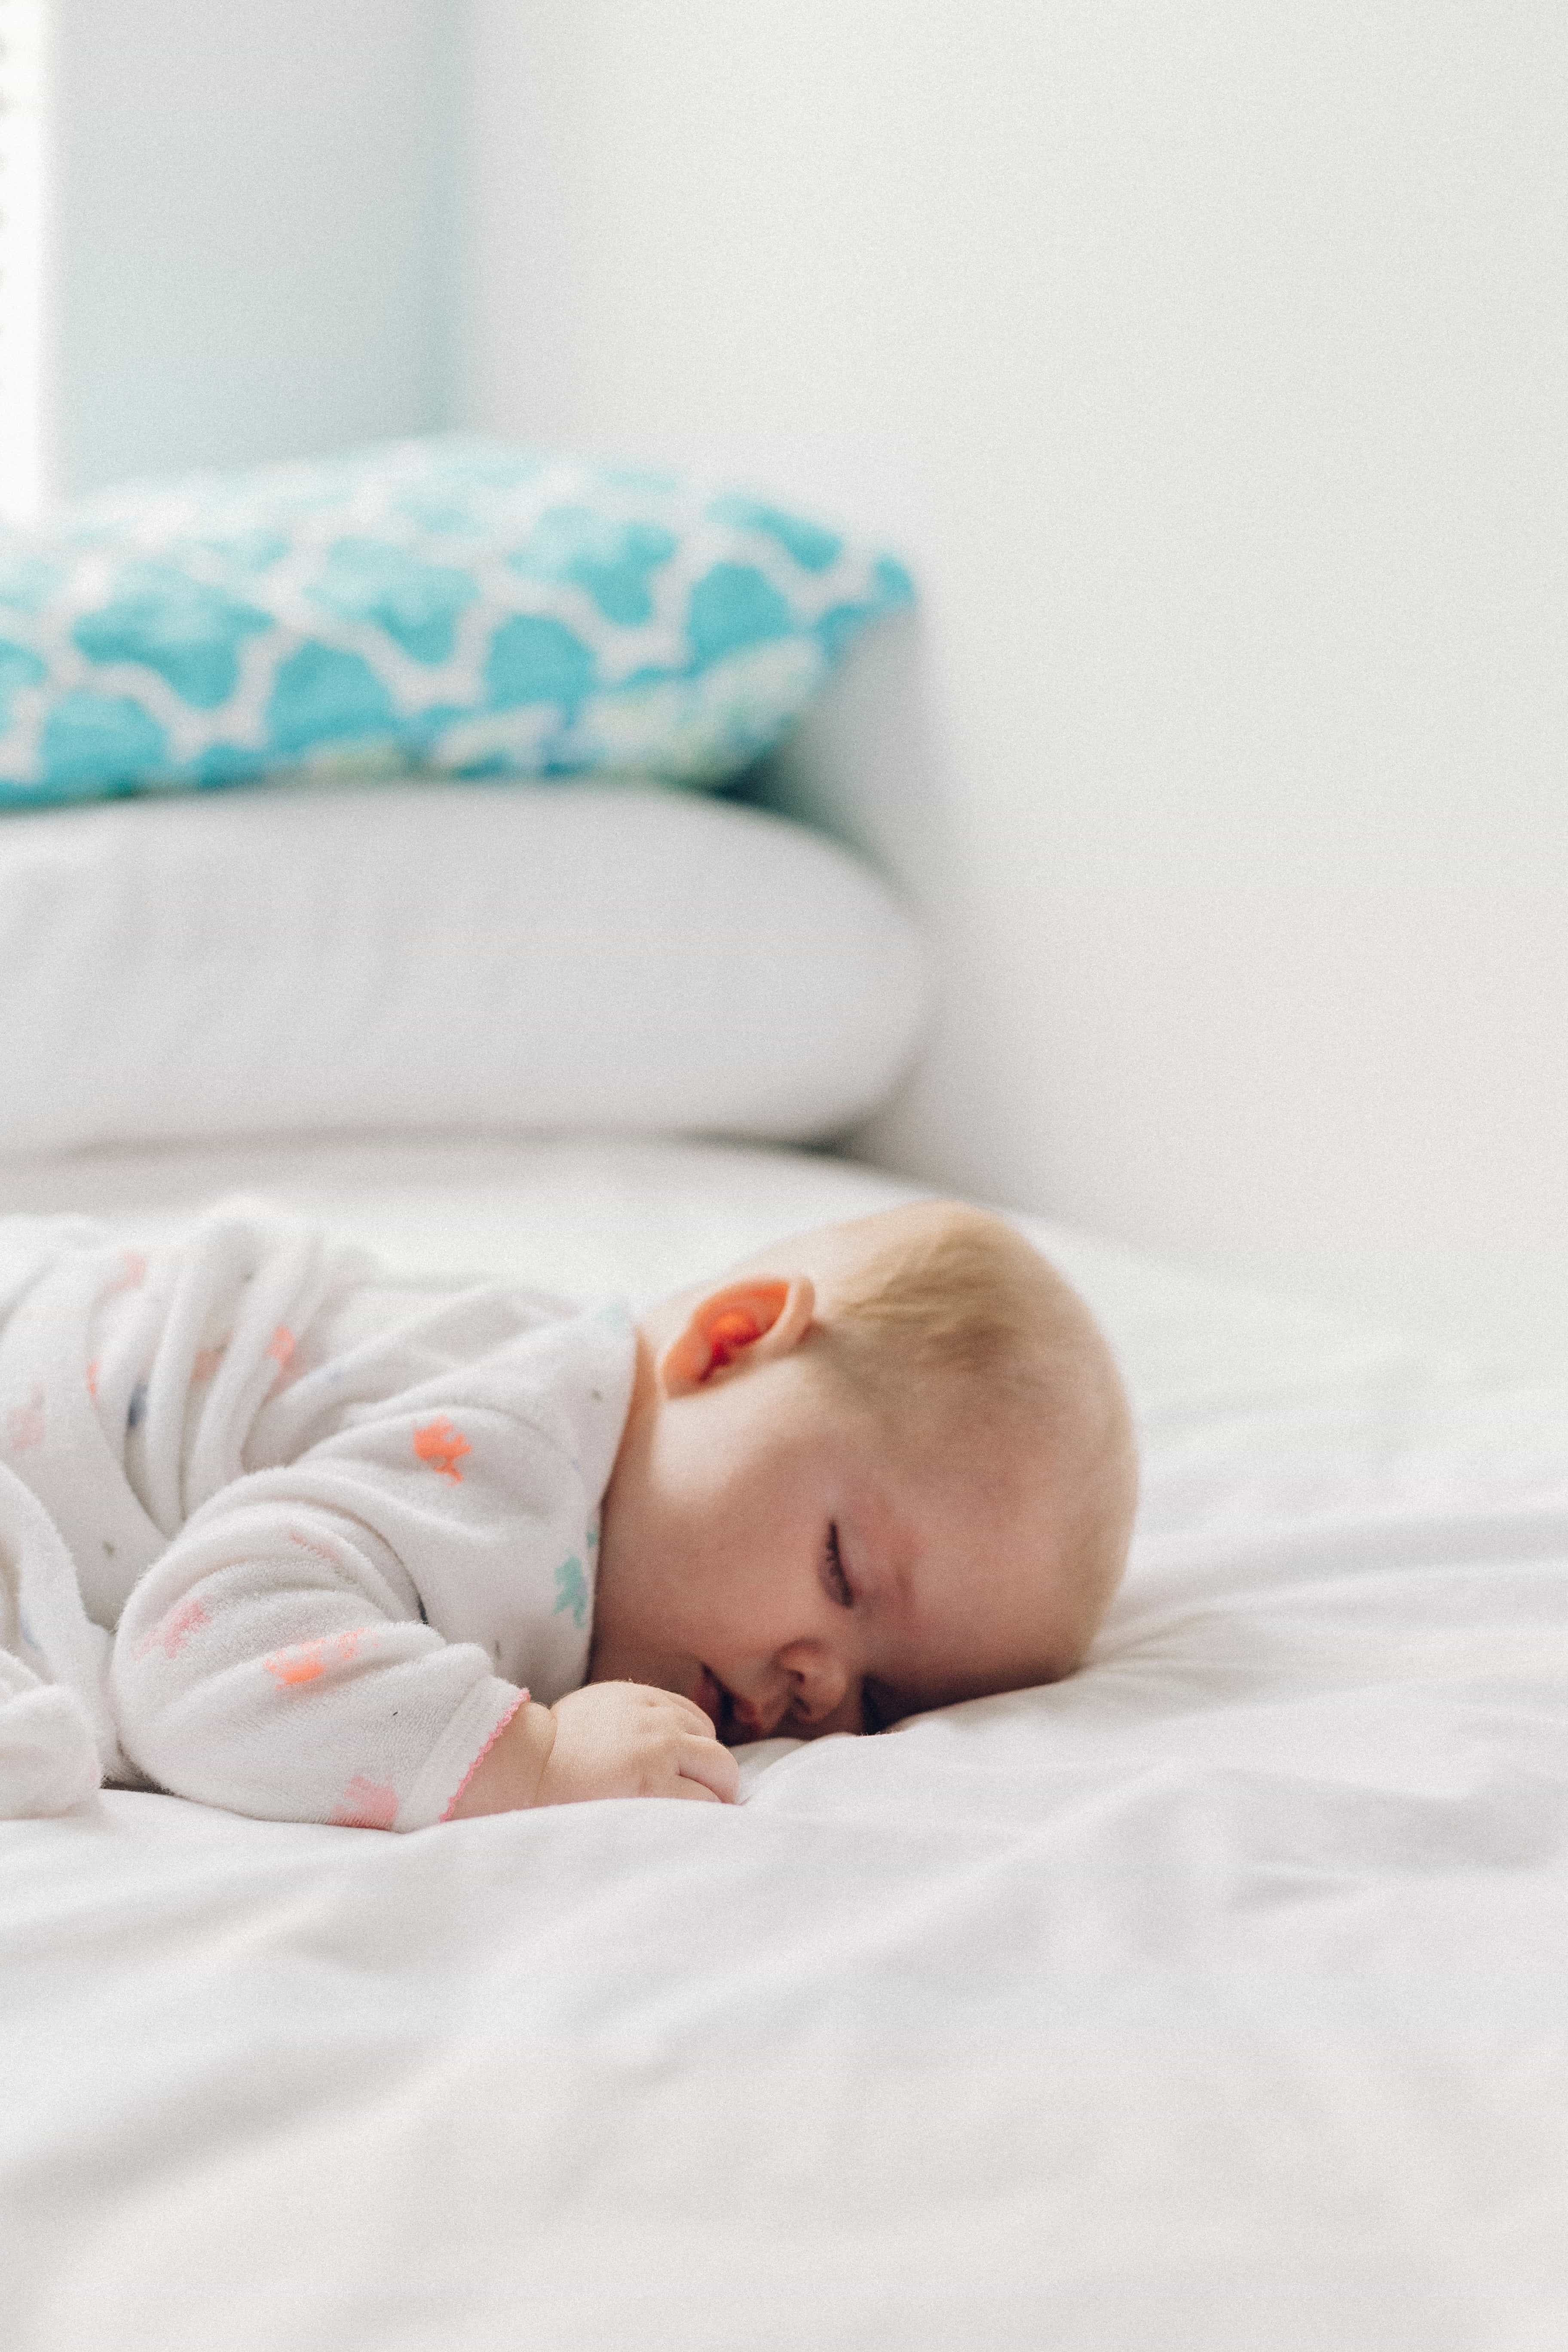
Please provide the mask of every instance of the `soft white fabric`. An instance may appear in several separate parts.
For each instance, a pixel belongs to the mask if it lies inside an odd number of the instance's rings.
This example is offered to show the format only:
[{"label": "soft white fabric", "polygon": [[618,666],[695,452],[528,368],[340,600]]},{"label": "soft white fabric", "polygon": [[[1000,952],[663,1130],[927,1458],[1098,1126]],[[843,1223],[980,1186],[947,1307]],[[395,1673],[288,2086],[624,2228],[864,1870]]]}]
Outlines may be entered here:
[{"label": "soft white fabric", "polygon": [[[827,2352],[1556,2352],[1568,2338],[1568,1398],[1433,1359],[1394,1338],[1196,1281],[1069,1234],[1032,1225],[1106,1322],[1134,1389],[1146,1467],[1131,1573],[1086,1671],[1059,1686],[950,1709],[883,1738],[750,1750],[740,1809],[618,1802],[448,1826],[413,1839],[246,1821],[153,1795],[108,1792],[65,1819],[0,1826],[0,2336],[16,2352],[147,2344],[163,2352],[361,2352],[808,2346]],[[383,1163],[342,1149],[258,1158],[255,1181],[405,1265],[575,1290],[668,1288],[789,1228],[904,1195],[865,1171],[775,1152],[567,1145],[402,1148]],[[210,1158],[27,1171],[68,1209],[137,1200],[156,1226],[223,1164]]]},{"label": "soft white fabric", "polygon": [[178,1240],[142,1251],[69,1220],[0,1219],[0,1592],[10,1601],[0,1632],[0,1815],[60,1811],[97,1785],[93,1747],[107,1771],[249,1815],[404,1830],[438,1822],[528,1692],[548,1704],[586,1677],[598,1510],[629,1402],[634,1340],[624,1307],[576,1314],[560,1301],[498,1285],[454,1289],[387,1284],[363,1252],[331,1247],[317,1227],[219,1207]]},{"label": "soft white fabric", "polygon": [[0,1461],[0,1817],[58,1814],[95,1792],[104,1776],[126,1777],[105,1688],[109,1649],[108,1634],[85,1616],[71,1559],[47,1511],[8,1465]]},{"label": "soft white fabric", "polygon": [[604,1128],[807,1139],[845,1130],[884,1099],[917,1047],[928,1001],[925,953],[917,929],[878,875],[824,837],[756,811],[640,786],[449,783],[272,789],[0,815],[0,1155],[121,1141],[182,1140],[294,1130]]}]

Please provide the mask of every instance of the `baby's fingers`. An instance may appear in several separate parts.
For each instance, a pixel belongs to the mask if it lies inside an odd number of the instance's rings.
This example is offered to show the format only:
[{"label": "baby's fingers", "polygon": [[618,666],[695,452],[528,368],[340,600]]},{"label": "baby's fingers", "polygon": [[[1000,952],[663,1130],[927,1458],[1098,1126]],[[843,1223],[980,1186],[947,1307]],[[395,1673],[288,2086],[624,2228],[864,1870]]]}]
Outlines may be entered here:
[{"label": "baby's fingers", "polygon": [[679,1711],[681,1718],[689,1723],[693,1731],[703,1737],[711,1738],[713,1731],[711,1718],[696,1702],[680,1694],[658,1692],[654,1695],[662,1703]]},{"label": "baby's fingers", "polygon": [[702,1790],[723,1801],[733,1801],[738,1794],[740,1783],[739,1769],[730,1751],[710,1737],[682,1737],[678,1745],[678,1769],[683,1781],[701,1785]]}]

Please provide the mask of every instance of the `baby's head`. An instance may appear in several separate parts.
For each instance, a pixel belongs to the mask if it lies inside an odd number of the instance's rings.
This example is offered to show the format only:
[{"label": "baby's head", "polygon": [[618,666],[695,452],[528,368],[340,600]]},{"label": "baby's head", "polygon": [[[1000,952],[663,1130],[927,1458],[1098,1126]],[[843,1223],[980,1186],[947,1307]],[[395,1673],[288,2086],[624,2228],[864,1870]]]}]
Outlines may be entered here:
[{"label": "baby's head", "polygon": [[1002,1221],[952,1202],[922,1202],[788,1238],[713,1282],[667,1299],[640,1321],[632,1407],[604,1503],[590,1679],[643,1681],[697,1699],[727,1741],[870,1729],[920,1709],[1062,1677],[1079,1664],[1125,1562],[1137,1484],[1131,1417],[1111,1354],[1080,1299],[1040,1256]]}]

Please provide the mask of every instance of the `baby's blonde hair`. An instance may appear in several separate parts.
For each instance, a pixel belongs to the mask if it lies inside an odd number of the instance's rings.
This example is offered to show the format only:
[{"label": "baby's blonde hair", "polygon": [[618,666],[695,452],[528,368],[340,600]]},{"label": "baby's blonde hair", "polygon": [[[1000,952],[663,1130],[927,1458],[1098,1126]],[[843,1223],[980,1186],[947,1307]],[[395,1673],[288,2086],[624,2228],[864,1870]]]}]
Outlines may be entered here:
[{"label": "baby's blonde hair", "polygon": [[941,1204],[940,1213],[913,1221],[832,1286],[830,1328],[874,1392],[895,1389],[907,1399],[911,1380],[922,1392],[934,1381],[970,1377],[1022,1402],[1041,1401],[1048,1383],[1046,1358],[1079,1339],[1083,1312],[1076,1297],[1026,1241],[999,1219],[958,1204]]},{"label": "baby's blonde hair", "polygon": [[889,1219],[889,1237],[829,1280],[821,1335],[825,1360],[881,1422],[923,1451],[977,1426],[1048,1446],[1062,1470],[1057,1522],[1061,1564],[1078,1598],[1079,1651],[1098,1624],[1124,1566],[1136,1495],[1136,1456],[1129,1406],[1110,1350],[1081,1299],[1053,1266],[1003,1220],[960,1202],[921,1203]]}]

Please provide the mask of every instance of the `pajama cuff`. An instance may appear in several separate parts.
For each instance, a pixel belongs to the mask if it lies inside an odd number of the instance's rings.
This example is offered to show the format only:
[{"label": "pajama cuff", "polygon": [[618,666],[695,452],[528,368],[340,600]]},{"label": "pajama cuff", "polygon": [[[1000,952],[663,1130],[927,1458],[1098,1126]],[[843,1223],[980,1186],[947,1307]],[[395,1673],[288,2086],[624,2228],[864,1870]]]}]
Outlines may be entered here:
[{"label": "pajama cuff", "polygon": [[443,1821],[485,1754],[528,1697],[527,1692],[500,1678],[488,1675],[471,1688],[426,1759],[399,1809],[394,1826],[399,1831],[423,1828]]}]

